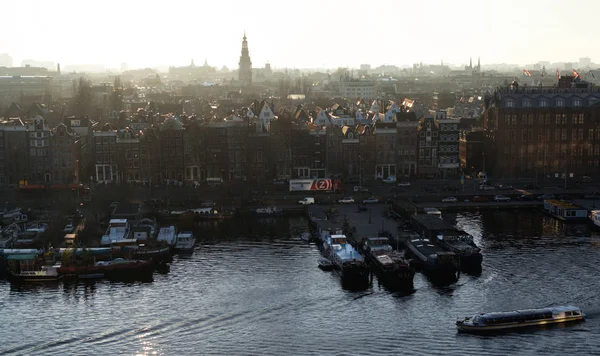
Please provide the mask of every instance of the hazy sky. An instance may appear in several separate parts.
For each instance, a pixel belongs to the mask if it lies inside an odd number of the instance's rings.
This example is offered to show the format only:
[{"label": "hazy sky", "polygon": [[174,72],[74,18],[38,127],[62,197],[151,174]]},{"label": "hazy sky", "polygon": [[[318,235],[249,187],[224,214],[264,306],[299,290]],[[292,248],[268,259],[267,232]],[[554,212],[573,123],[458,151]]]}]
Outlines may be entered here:
[{"label": "hazy sky", "polygon": [[2,0],[0,53],[9,53],[17,66],[24,59],[46,60],[60,63],[64,66],[71,64],[103,64],[107,67],[119,67],[121,62],[127,62],[130,68],[163,65],[187,65],[193,57],[199,66],[207,59],[209,64],[237,69],[243,31],[247,32],[253,67],[263,67],[267,60],[274,67],[306,68],[347,66],[356,67],[362,63],[403,65],[417,62],[466,64],[470,56],[481,56],[482,63],[507,63],[528,64],[542,60],[559,61],[576,61],[582,56],[600,62],[599,31],[592,17],[600,12],[600,0],[452,0],[384,1],[304,0],[296,2],[285,0],[205,0],[138,1],[134,0]]}]

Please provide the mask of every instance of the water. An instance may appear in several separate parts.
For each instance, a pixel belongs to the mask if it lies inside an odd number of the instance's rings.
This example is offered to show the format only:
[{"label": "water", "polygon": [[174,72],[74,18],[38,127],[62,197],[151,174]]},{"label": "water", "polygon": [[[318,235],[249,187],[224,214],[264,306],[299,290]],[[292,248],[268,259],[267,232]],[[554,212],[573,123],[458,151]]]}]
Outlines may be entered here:
[{"label": "water", "polygon": [[[190,259],[175,259],[168,274],[156,274],[153,283],[103,283],[17,288],[0,281],[0,341],[0,354],[86,355],[95,354],[163,355],[370,355],[561,355],[565,353],[580,355],[599,354],[600,321],[599,272],[600,238],[584,225],[564,225],[537,213],[490,212],[455,216],[458,225],[474,235],[485,253],[482,275],[476,276],[462,275],[457,283],[447,287],[436,287],[420,274],[415,275],[415,292],[408,295],[390,293],[375,281],[367,291],[355,292],[343,290],[336,274],[317,269],[319,253],[315,246],[303,243],[298,236],[307,229],[305,222],[299,219],[265,221],[259,225],[243,222],[209,223],[201,228],[202,242]],[[582,307],[588,316],[586,323],[499,336],[477,336],[457,334],[454,324],[456,318],[476,312],[506,310],[568,303]]]}]

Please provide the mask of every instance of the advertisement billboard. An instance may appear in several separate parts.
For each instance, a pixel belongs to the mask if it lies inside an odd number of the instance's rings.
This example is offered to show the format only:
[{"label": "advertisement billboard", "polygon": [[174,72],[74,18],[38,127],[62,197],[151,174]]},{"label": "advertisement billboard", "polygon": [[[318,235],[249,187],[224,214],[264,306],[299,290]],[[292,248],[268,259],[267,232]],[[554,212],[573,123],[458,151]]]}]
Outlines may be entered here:
[{"label": "advertisement billboard", "polygon": [[333,185],[331,179],[293,179],[289,181],[289,192],[296,191],[327,191],[333,189]]}]

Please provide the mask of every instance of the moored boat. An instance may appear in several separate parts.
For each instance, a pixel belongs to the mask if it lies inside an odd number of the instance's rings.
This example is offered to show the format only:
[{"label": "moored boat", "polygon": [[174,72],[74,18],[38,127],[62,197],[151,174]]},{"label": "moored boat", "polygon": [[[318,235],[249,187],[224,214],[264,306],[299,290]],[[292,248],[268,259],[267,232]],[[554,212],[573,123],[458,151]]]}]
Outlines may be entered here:
[{"label": "moored boat", "polygon": [[458,278],[458,258],[454,252],[448,251],[433,243],[428,239],[415,234],[410,234],[405,237],[404,242],[409,252],[414,256],[425,271],[434,279],[445,282],[455,282]]},{"label": "moored boat", "polygon": [[412,286],[415,272],[408,261],[401,252],[393,250],[387,237],[367,237],[362,243],[362,249],[367,259],[373,267],[380,281],[389,286],[396,287],[408,287]]},{"label": "moored boat", "polygon": [[29,270],[17,272],[10,272],[8,278],[11,282],[16,283],[40,283],[55,282],[59,281],[62,277],[58,272],[58,266],[42,266],[41,270]]},{"label": "moored boat", "polygon": [[261,217],[271,217],[282,216],[283,214],[283,210],[277,207],[273,206],[268,206],[270,207],[263,207],[259,208],[251,209],[251,214]]},{"label": "moored boat", "polygon": [[522,328],[557,324],[581,321],[585,320],[585,315],[580,308],[573,306],[558,306],[548,308],[520,310],[505,312],[482,313],[459,320],[456,323],[458,330],[462,332],[476,333],[497,332]]},{"label": "moored boat", "polygon": [[329,251],[329,257],[334,266],[334,268],[339,274],[343,284],[353,288],[365,288],[368,286],[370,279],[370,273],[369,268],[362,255],[355,250],[348,242],[345,235],[330,235],[327,239],[328,248],[325,250]]},{"label": "moored boat", "polygon": [[588,216],[588,210],[585,208],[574,204],[570,202],[563,201],[551,199],[544,201],[543,211],[548,214],[558,219],[567,222],[572,221],[585,220]]},{"label": "moored boat", "polygon": [[148,280],[152,278],[153,269],[153,265],[151,261],[132,260],[126,259],[119,258],[109,261],[100,261],[86,265],[81,265],[61,266],[58,270],[59,274],[71,277],[76,277],[80,279],[92,279],[105,278],[111,280]]},{"label": "moored boat", "polygon": [[326,271],[328,271],[333,270],[334,266],[332,262],[329,259],[325,258],[321,258],[318,262],[318,266],[321,270]]},{"label": "moored boat", "polygon": [[195,243],[195,238],[192,232],[187,231],[177,234],[175,246],[175,251],[182,253],[192,253],[194,249]]},{"label": "moored boat", "polygon": [[100,244],[102,246],[107,246],[111,245],[115,241],[124,240],[128,239],[131,232],[130,230],[130,226],[127,219],[112,219],[109,221],[109,225],[106,231],[105,235],[102,236]]},{"label": "moored boat", "polygon": [[592,227],[596,229],[600,229],[600,210],[592,210],[589,215],[589,220],[592,225]]},{"label": "moored boat", "polygon": [[428,239],[431,242],[441,247],[443,250],[455,253],[459,257],[460,267],[463,271],[476,273],[481,272],[481,268],[483,257],[480,249],[475,243],[472,236],[440,218],[440,217],[434,214],[420,214],[411,216],[412,228],[421,236]]}]

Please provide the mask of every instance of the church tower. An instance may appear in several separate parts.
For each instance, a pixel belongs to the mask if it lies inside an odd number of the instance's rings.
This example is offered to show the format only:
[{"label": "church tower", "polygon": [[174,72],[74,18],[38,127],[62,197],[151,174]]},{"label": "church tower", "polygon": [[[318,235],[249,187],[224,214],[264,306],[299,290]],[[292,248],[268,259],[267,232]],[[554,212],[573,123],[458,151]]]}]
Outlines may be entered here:
[{"label": "church tower", "polygon": [[239,62],[239,70],[238,74],[239,76],[239,80],[242,84],[242,86],[252,86],[252,65],[249,53],[246,35],[244,31],[244,35],[243,39],[242,44],[241,54]]}]

